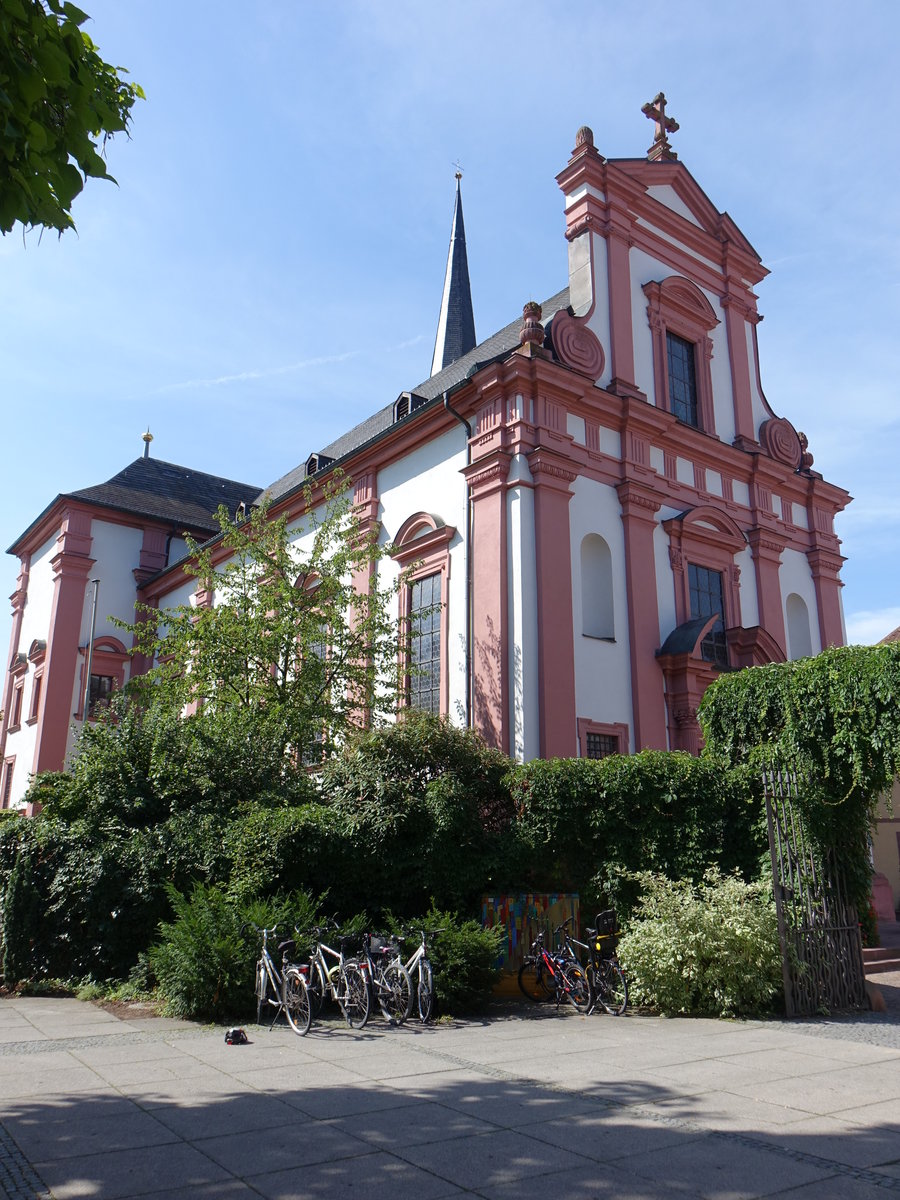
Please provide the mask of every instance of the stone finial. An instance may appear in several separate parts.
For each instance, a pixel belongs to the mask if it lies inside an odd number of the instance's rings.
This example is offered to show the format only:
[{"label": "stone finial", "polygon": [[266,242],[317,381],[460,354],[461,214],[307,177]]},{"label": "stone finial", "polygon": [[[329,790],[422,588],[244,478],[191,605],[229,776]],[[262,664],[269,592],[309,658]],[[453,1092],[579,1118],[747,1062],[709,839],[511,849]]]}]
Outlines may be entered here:
[{"label": "stone finial", "polygon": [[588,125],[583,125],[577,130],[575,142],[576,149],[586,145],[590,147],[594,147],[594,137],[592,129]]},{"label": "stone finial", "polygon": [[798,432],[798,437],[801,449],[801,453],[799,470],[803,471],[807,471],[811,469],[813,465],[814,459],[813,455],[808,451],[808,439],[804,432]]},{"label": "stone finial", "polygon": [[523,325],[520,335],[520,345],[525,346],[530,344],[539,348],[543,346],[544,338],[544,329],[541,323],[542,311],[541,305],[534,301],[530,301],[523,306]]},{"label": "stone finial", "polygon": [[665,111],[667,102],[664,93],[660,92],[654,99],[643,106],[641,110],[647,118],[655,121],[655,134],[653,143],[648,150],[647,155],[649,161],[677,161],[677,154],[672,150],[666,134],[678,131],[679,125],[673,118],[667,117]]}]

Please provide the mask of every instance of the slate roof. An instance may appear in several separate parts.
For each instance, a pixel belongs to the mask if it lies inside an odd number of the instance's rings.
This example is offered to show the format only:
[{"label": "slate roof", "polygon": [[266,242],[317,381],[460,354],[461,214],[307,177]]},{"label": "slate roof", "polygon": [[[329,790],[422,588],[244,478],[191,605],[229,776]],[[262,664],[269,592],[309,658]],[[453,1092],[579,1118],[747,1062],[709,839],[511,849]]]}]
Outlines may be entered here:
[{"label": "slate roof", "polygon": [[[471,374],[490,362],[509,353],[519,345],[522,320],[521,315],[439,372],[411,389],[412,394],[428,401],[435,401],[462,382]],[[395,403],[386,406],[319,451],[323,455],[335,460],[339,460],[378,438],[395,424],[394,415]],[[267,487],[258,499],[279,500],[301,486],[306,478],[304,462]],[[566,287],[542,304],[542,321],[546,327],[554,314],[569,305],[569,291]]]},{"label": "slate roof", "polygon": [[258,486],[204,473],[149,457],[140,457],[107,482],[71,494],[73,498],[139,515],[153,517],[191,528],[197,528],[217,532],[219,527],[213,515],[220,504],[224,504],[233,515],[242,500],[249,506],[259,491]]},{"label": "slate roof", "polygon": [[211,533],[218,533],[219,527],[213,516],[218,506],[224,503],[233,514],[242,500],[250,505],[259,493],[259,486],[211,475],[149,457],[140,457],[105,483],[57,496],[8,551],[14,553],[16,547],[60,499],[70,499],[101,506],[132,515],[151,518],[170,523],[178,528]]}]

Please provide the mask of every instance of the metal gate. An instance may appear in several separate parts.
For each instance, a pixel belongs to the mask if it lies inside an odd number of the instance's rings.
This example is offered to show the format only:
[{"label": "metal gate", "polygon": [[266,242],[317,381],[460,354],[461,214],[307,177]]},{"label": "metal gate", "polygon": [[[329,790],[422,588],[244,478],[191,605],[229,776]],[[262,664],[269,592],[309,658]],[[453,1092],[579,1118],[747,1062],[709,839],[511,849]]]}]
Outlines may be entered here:
[{"label": "metal gate", "polygon": [[856,909],[847,899],[845,882],[837,864],[833,848],[821,848],[811,840],[795,801],[799,793],[796,776],[789,768],[767,771],[763,777],[779,936],[781,945],[786,1013],[790,1017],[868,1009],[864,978],[861,939]]}]

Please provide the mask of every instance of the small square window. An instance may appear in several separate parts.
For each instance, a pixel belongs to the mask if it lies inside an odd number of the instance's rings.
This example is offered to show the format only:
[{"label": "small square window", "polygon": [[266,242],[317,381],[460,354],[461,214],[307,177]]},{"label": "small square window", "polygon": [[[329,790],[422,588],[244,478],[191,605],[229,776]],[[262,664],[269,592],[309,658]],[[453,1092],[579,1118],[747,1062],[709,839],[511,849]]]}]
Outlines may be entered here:
[{"label": "small square window", "polygon": [[585,733],[585,758],[600,759],[619,753],[619,740],[617,736],[590,731]]}]

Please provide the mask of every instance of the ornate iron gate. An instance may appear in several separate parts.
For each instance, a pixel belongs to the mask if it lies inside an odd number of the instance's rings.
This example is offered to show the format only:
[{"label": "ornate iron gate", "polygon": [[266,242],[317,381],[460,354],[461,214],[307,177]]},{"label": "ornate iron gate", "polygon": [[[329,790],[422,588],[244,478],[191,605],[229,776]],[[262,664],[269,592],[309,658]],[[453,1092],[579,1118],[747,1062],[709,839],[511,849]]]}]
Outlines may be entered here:
[{"label": "ornate iron gate", "polygon": [[864,979],[861,939],[856,908],[848,901],[845,884],[832,848],[821,848],[813,844],[794,802],[799,793],[795,772],[784,768],[766,772],[763,778],[778,925],[782,954],[785,1002],[787,1016],[807,1016],[868,1008]]}]

